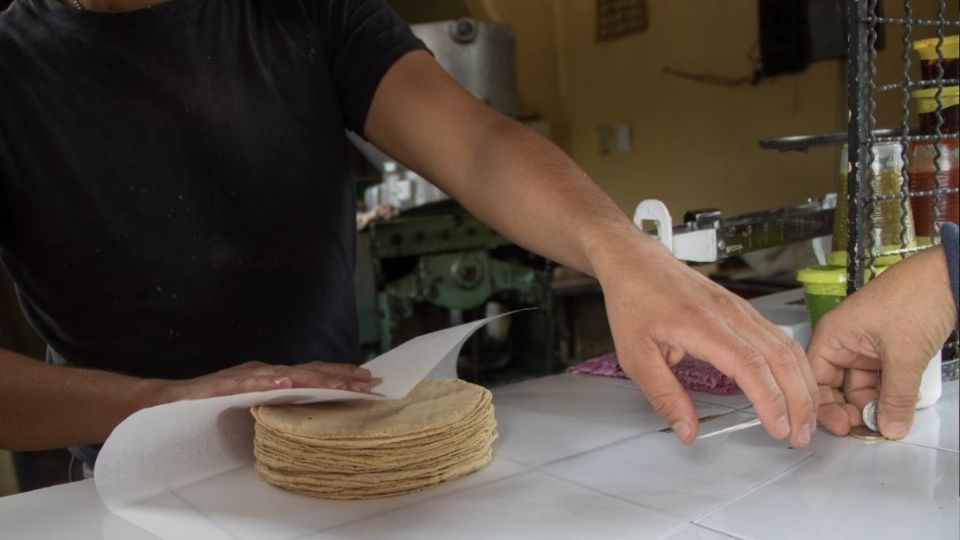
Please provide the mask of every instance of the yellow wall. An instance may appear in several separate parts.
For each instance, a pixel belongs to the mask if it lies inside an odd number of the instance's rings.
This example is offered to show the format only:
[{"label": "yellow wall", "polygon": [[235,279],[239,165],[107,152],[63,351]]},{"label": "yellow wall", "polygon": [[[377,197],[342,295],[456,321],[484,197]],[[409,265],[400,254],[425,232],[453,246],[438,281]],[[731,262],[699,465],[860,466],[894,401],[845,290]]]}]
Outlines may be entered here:
[{"label": "yellow wall", "polygon": [[[413,22],[466,15],[512,24],[517,34],[519,87],[523,111],[544,117],[552,123],[556,141],[629,213],[642,198],[662,198],[677,218],[688,208],[717,207],[730,214],[792,204],[833,190],[838,165],[836,148],[816,149],[806,154],[763,151],[756,142],[763,137],[845,130],[844,65],[838,61],[816,62],[804,73],[765,80],[756,86],[722,87],[682,79],[662,72],[663,65],[687,72],[739,77],[752,71],[748,56],[757,39],[757,0],[698,1],[648,0],[650,23],[647,32],[609,42],[594,43],[595,2],[588,0],[394,0],[399,10]],[[631,124],[635,138],[630,153],[601,155],[597,140],[598,124]],[[898,79],[901,50],[899,28],[888,30],[887,48],[880,57],[880,80]],[[880,99],[881,121],[896,122],[899,96],[889,95]],[[915,15],[930,16],[934,11],[935,0],[914,0]],[[902,13],[902,2],[884,0],[885,14],[893,16]]]}]

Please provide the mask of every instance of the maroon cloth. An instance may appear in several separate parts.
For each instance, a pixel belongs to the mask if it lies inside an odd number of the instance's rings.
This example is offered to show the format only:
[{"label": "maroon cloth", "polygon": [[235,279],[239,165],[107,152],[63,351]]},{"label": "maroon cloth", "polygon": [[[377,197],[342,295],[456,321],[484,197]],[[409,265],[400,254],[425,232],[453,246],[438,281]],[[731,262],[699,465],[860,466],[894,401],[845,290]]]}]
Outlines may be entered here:
[{"label": "maroon cloth", "polygon": [[[708,363],[689,356],[670,368],[685,389],[693,391],[698,391],[715,395],[730,395],[742,392],[734,380],[724,374]],[[567,369],[568,373],[583,374],[620,378],[628,378],[621,368],[615,353],[610,353],[584,361]]]}]

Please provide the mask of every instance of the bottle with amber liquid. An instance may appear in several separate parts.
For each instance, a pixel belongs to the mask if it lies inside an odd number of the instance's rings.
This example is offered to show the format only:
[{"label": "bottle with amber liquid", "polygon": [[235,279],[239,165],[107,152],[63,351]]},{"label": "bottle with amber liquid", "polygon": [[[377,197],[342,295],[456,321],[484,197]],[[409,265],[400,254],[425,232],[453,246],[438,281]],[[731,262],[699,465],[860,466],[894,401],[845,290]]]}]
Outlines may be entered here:
[{"label": "bottle with amber liquid", "polygon": [[[932,193],[937,187],[937,179],[941,189],[950,188],[957,189],[960,184],[960,142],[956,139],[946,139],[935,145],[932,141],[919,141],[911,144],[908,172],[910,192],[931,194],[910,197],[918,244],[929,245],[934,234],[941,224],[948,222],[960,223],[960,195],[955,191],[951,193]],[[913,91],[920,122],[921,135],[933,135],[936,129],[937,89],[931,88]],[[940,93],[941,134],[958,133],[958,116],[960,97],[957,86],[943,88]]]}]

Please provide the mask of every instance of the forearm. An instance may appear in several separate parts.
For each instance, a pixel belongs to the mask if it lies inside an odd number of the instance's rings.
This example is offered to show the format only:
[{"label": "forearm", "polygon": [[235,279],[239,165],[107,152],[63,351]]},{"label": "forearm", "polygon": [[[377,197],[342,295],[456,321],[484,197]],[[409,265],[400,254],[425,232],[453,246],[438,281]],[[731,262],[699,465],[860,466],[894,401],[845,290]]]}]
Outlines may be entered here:
[{"label": "forearm", "polygon": [[364,135],[385,152],[434,183],[485,222],[528,249],[598,277],[606,293],[607,312],[622,367],[643,389],[654,407],[686,444],[696,439],[697,416],[693,404],[668,368],[687,354],[706,360],[736,379],[753,402],[768,433],[778,438],[790,437],[791,445],[807,446],[815,421],[816,385],[798,345],[742,301],[676,260],[659,242],[641,232],[575,164],[551,143],[512,121],[494,113],[460,88],[426,52],[416,51],[397,61],[380,83],[369,110]]},{"label": "forearm", "polygon": [[553,144],[534,131],[506,117],[495,117],[479,132],[472,156],[468,161],[461,182],[452,183],[453,195],[476,216],[526,248],[591,275],[597,275],[603,266],[614,261],[618,254],[632,247],[650,253],[662,252],[657,242],[641,232],[599,187],[575,163]]},{"label": "forearm", "polygon": [[147,405],[155,382],[99,371],[54,366],[5,350],[0,350],[0,448],[11,450],[37,450],[98,443],[103,442],[116,425],[135,411]]},{"label": "forearm", "polygon": [[405,165],[436,184],[480,219],[525,248],[592,275],[603,273],[598,266],[613,266],[621,253],[664,253],[659,243],[641,233],[620,210],[569,157],[543,137],[515,121],[495,112],[469,95],[451,79],[426,52],[414,52],[399,60],[380,84],[370,109],[365,134],[373,143]]}]

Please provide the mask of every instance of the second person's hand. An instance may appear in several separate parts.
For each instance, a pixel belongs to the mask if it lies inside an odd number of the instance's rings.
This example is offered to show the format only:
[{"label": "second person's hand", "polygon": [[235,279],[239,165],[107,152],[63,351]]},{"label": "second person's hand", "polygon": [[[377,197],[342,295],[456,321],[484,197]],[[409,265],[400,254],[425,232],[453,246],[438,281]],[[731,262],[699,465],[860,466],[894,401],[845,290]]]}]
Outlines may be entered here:
[{"label": "second person's hand", "polygon": [[825,315],[819,322],[810,343],[808,353],[819,388],[820,405],[818,415],[821,424],[836,435],[846,435],[853,427],[862,423],[861,412],[866,402],[879,398],[878,422],[881,433],[890,440],[904,438],[912,425],[922,374],[931,358],[942,345],[954,327],[956,314],[942,247],[937,247],[914,256],[893,266]]}]

